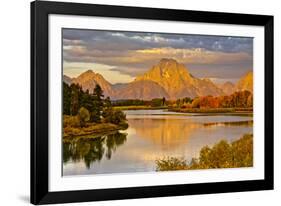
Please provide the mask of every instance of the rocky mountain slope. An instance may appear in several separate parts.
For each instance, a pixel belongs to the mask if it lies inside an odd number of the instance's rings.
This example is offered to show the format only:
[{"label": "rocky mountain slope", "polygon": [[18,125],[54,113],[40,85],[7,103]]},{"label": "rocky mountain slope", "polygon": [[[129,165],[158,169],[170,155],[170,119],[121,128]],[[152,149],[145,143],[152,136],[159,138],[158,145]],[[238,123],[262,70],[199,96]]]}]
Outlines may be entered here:
[{"label": "rocky mountain slope", "polygon": [[253,72],[251,71],[249,72],[248,72],[242,77],[240,79],[237,83],[235,87],[236,92],[237,91],[241,91],[246,90],[253,92]]},{"label": "rocky mountain slope", "polygon": [[214,84],[211,80],[207,79],[200,79],[193,76],[189,73],[187,68],[182,64],[178,63],[175,59],[162,59],[158,64],[153,66],[150,70],[143,75],[137,77],[134,81],[149,80],[157,83],[165,89],[171,99],[175,99],[185,97],[193,97],[198,96],[213,95],[215,96],[223,94],[223,91]]},{"label": "rocky mountain slope", "polygon": [[73,83],[81,85],[84,91],[89,90],[90,93],[92,93],[94,88],[95,88],[96,84],[99,84],[104,92],[104,95],[107,96],[112,96],[114,95],[114,91],[111,84],[106,80],[104,78],[101,74],[93,72],[92,70],[89,70],[79,75],[77,78],[73,78],[71,81],[71,83]]},{"label": "rocky mountain slope", "polygon": [[130,83],[125,87],[119,90],[116,90],[115,97],[115,99],[137,99],[150,100],[154,98],[160,98],[164,97],[169,100],[169,96],[165,89],[155,82],[148,80],[141,80],[139,81],[135,81]]},{"label": "rocky mountain slope", "polygon": [[253,91],[253,73],[249,72],[239,80],[235,86],[232,82],[227,82],[220,86],[215,84],[209,79],[200,79],[193,76],[184,65],[179,63],[173,59],[162,59],[159,63],[155,65],[144,74],[136,77],[134,81],[126,84],[117,84],[113,85],[108,82],[102,75],[89,70],[81,74],[76,78],[70,78],[64,74],[63,81],[69,84],[73,83],[80,84],[85,91],[93,92],[95,85],[99,84],[104,92],[104,96],[109,96],[113,99],[140,99],[149,100],[155,98],[177,99],[180,98],[189,97],[193,98],[197,96],[205,96],[210,95],[215,96],[224,95],[228,95],[236,91],[246,90]]}]

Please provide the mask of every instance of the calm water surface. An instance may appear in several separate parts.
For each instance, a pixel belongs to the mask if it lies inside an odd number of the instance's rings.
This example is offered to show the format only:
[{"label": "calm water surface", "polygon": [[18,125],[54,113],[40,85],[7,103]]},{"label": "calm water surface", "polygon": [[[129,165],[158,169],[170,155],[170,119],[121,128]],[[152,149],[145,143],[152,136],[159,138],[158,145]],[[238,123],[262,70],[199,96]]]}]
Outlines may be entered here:
[{"label": "calm water surface", "polygon": [[231,141],[238,139],[244,134],[253,132],[252,126],[243,124],[229,125],[220,124],[208,126],[204,125],[205,123],[238,122],[253,120],[251,116],[238,116],[218,115],[212,116],[190,115],[160,110],[131,110],[126,112],[129,125],[129,129],[94,139],[82,140],[70,143],[63,143],[63,175],[80,175],[108,173],[117,173],[138,172],[155,171],[155,160],[161,158],[169,156],[178,157],[185,157],[188,161],[193,157],[198,157],[201,148],[206,145],[211,146],[220,140],[224,139]]}]

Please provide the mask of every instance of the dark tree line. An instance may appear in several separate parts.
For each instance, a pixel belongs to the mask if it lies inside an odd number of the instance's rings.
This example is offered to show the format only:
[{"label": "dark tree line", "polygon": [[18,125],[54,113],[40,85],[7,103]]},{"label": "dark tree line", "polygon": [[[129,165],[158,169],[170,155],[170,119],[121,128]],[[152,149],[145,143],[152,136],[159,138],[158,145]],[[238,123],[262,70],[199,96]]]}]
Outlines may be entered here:
[{"label": "dark tree line", "polygon": [[79,115],[77,116],[86,116],[82,119],[86,119],[87,113],[89,113],[89,122],[100,123],[102,119],[107,122],[118,124],[126,119],[125,114],[121,111],[117,111],[112,108],[110,97],[104,98],[103,91],[98,84],[94,87],[93,93],[90,93],[89,90],[83,91],[82,87],[77,84],[73,84],[69,85],[63,82],[63,114],[73,116]]},{"label": "dark tree line", "polygon": [[164,106],[166,105],[166,101],[165,97],[161,98],[155,98],[150,100],[132,99],[116,100],[112,102],[113,106],[150,106],[155,107]]},{"label": "dark tree line", "polygon": [[112,102],[112,105],[115,106],[141,106],[150,105],[150,101],[137,99],[125,99],[123,100],[116,100]]}]

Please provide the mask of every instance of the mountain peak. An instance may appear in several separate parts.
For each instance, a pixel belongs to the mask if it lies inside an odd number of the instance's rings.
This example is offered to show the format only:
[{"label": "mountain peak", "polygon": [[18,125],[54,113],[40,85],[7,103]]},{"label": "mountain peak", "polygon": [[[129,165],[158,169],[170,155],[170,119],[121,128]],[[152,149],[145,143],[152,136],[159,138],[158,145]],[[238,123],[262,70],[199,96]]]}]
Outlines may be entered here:
[{"label": "mountain peak", "polygon": [[175,59],[171,58],[163,58],[159,61],[160,65],[162,63],[178,63]]},{"label": "mountain peak", "polygon": [[96,73],[92,70],[90,69],[80,74],[80,76],[83,75],[91,75]]},{"label": "mountain peak", "polygon": [[96,73],[94,72],[92,71],[94,70],[88,70],[84,72],[79,75],[79,76],[74,79],[78,80],[87,81],[91,80],[96,77]]},{"label": "mountain peak", "polygon": [[239,81],[238,81],[236,86],[236,90],[240,91],[247,90],[252,92],[253,90],[253,71],[248,71],[245,75],[241,77]]},{"label": "mountain peak", "polygon": [[79,75],[78,77],[74,78],[73,78],[71,82],[77,84],[81,85],[84,91],[89,90],[90,93],[92,93],[96,85],[99,84],[103,90],[105,95],[107,96],[111,96],[113,94],[113,90],[112,86],[109,82],[105,80],[101,74],[97,73],[96,73],[92,70],[87,70]]},{"label": "mountain peak", "polygon": [[160,66],[158,67],[162,70],[167,70],[171,69],[176,70],[174,69],[179,69],[181,64],[178,63],[175,59],[169,58],[165,58],[161,59],[157,65],[154,66]]},{"label": "mountain peak", "polygon": [[175,59],[167,58],[163,58],[155,65],[149,70],[144,74],[136,78],[136,81],[141,80],[150,80],[158,82],[164,80],[170,79],[171,80],[177,80],[182,77],[186,77],[190,78],[190,75],[186,67],[182,64],[178,63]]},{"label": "mountain peak", "polygon": [[178,63],[175,59],[167,58],[163,58],[155,65],[148,71],[144,74],[136,78],[135,81],[139,81],[148,80],[155,82],[165,89],[171,99],[175,99],[185,97],[191,97],[208,94],[213,95],[218,95],[222,93],[220,89],[215,86],[211,80],[203,80],[193,77],[188,71],[185,65],[181,63]]}]

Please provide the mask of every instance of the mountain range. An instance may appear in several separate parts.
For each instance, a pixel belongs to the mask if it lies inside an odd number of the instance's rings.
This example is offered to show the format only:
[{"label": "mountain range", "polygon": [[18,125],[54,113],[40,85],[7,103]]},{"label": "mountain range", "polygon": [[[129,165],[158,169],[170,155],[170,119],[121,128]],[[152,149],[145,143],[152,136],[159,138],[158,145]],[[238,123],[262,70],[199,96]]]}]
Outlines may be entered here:
[{"label": "mountain range", "polygon": [[99,84],[103,90],[105,96],[110,96],[111,99],[138,99],[149,100],[155,98],[178,99],[178,98],[189,97],[193,98],[197,96],[203,96],[210,95],[214,96],[225,95],[229,95],[235,91],[248,90],[252,92],[253,88],[253,73],[249,72],[242,77],[236,84],[229,82],[219,85],[216,84],[207,78],[202,79],[194,77],[188,70],[185,65],[179,63],[173,59],[161,59],[158,64],[155,65],[142,75],[136,77],[134,81],[126,84],[111,84],[100,74],[89,70],[81,74],[75,78],[71,78],[65,75],[63,77],[63,81],[68,84],[75,83],[81,85],[84,90],[89,90],[90,94],[92,92],[96,84]]}]

